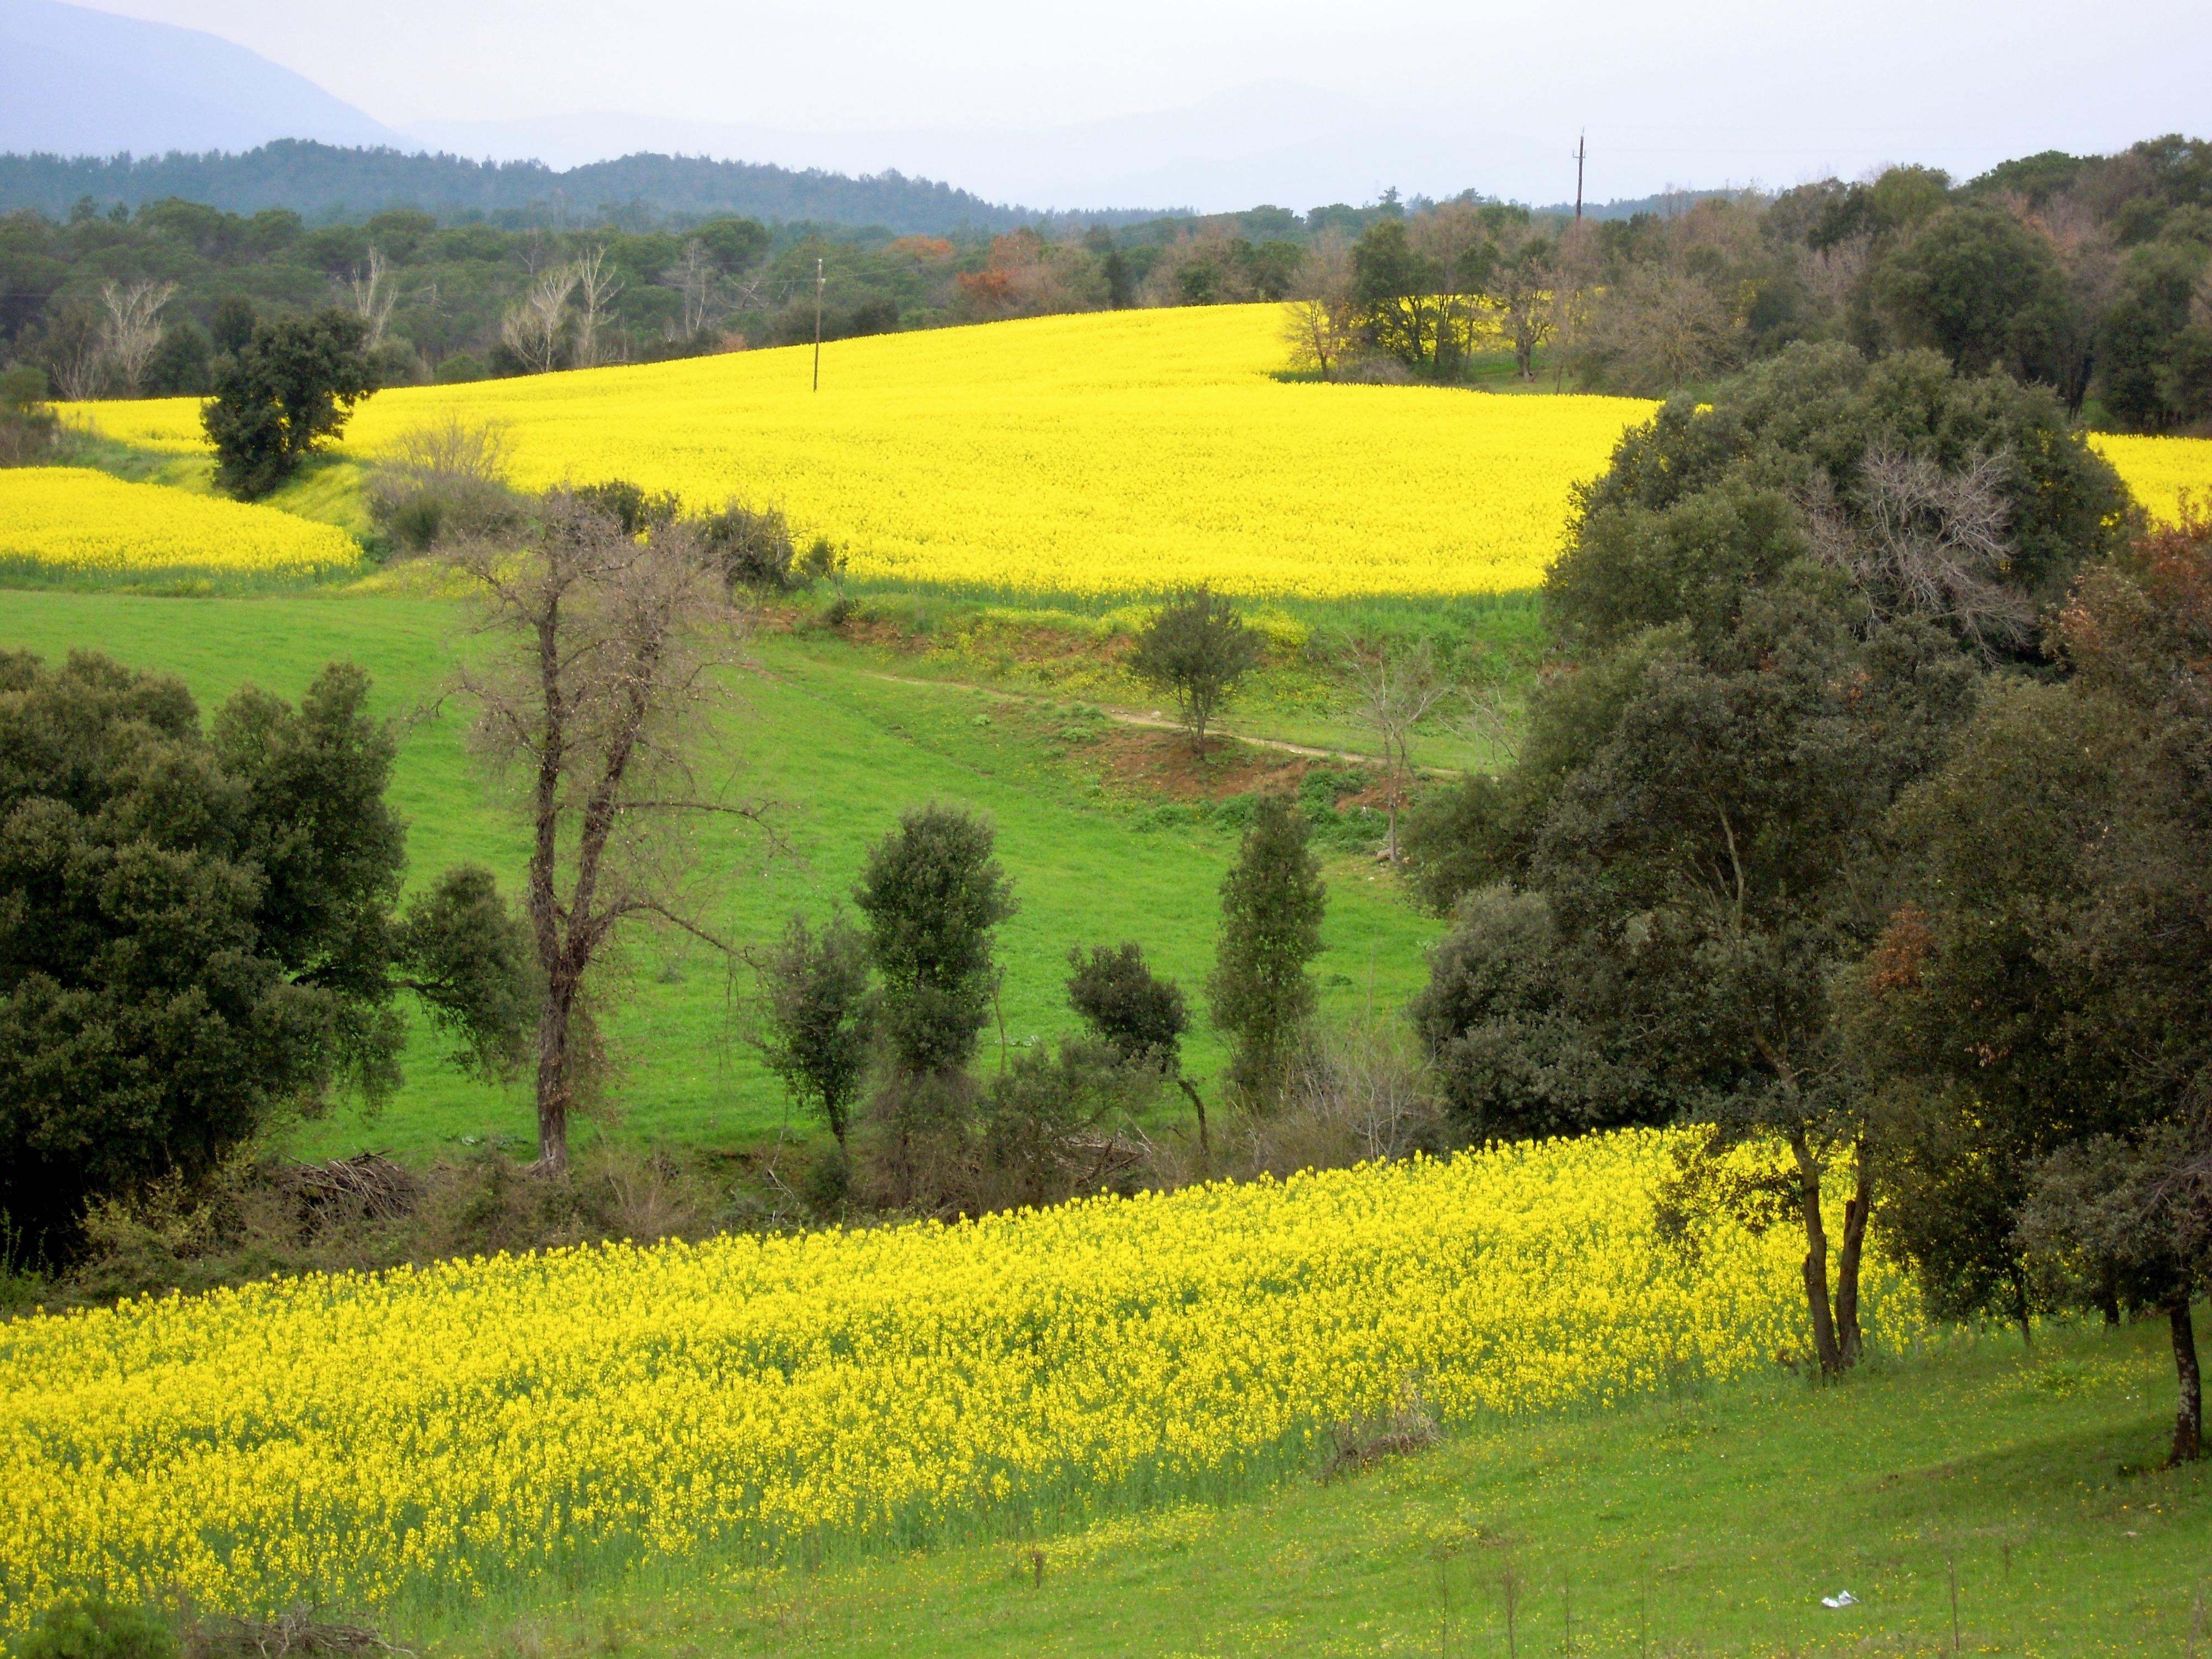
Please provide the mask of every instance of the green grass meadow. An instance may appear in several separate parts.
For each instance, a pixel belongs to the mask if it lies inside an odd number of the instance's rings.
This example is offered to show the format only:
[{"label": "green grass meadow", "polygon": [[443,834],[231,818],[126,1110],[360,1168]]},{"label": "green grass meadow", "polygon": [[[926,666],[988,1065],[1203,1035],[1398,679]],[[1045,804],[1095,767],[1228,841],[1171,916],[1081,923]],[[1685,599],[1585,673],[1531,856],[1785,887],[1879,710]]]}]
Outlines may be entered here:
[{"label": "green grass meadow", "polygon": [[[1236,831],[1103,788],[1085,763],[1078,708],[887,674],[868,656],[819,635],[762,635],[723,732],[733,793],[769,803],[775,838],[719,823],[705,826],[693,875],[697,908],[731,939],[754,943],[772,937],[794,909],[821,915],[848,893],[867,848],[908,807],[936,799],[989,813],[1022,909],[1001,931],[1006,1033],[1016,1043],[1073,1029],[1063,994],[1070,946],[1133,939],[1202,1006],[1222,876],[1236,850]],[[181,675],[207,710],[246,682],[295,699],[324,662],[349,659],[374,676],[378,711],[401,724],[403,742],[391,799],[410,823],[410,878],[422,881],[462,859],[485,862],[513,884],[526,857],[519,819],[466,750],[467,711],[446,695],[457,652],[471,648],[460,606],[433,599],[335,594],[194,599],[0,591],[0,645],[58,658],[71,648],[99,649],[128,665]],[[603,1116],[586,1131],[679,1148],[757,1144],[786,1121],[781,1091],[738,1036],[750,976],[682,934],[638,933],[620,968],[629,981],[607,1027],[617,1067]],[[368,1148],[418,1160],[496,1137],[522,1152],[535,1135],[526,1090],[472,1082],[448,1068],[420,1021],[404,1089],[372,1120],[348,1104],[295,1133],[295,1151],[323,1158]],[[1364,858],[1330,860],[1331,902],[1318,977],[1333,1011],[1395,1010],[1422,980],[1424,944],[1439,932]],[[1200,1020],[1186,1054],[1205,1089],[1222,1054]]]}]

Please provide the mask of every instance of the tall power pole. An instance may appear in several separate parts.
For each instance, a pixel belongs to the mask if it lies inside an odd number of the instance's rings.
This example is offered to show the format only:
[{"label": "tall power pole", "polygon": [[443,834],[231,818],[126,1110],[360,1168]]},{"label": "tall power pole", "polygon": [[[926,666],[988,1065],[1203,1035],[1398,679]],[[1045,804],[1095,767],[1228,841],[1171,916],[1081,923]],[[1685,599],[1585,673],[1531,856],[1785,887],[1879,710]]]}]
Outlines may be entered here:
[{"label": "tall power pole", "polygon": [[1586,133],[1578,137],[1578,143],[1576,158],[1577,164],[1577,178],[1575,211],[1576,221],[1579,222],[1583,216],[1583,180],[1584,162],[1586,158]]},{"label": "tall power pole", "polygon": [[817,276],[815,315],[815,332],[813,362],[813,390],[818,393],[820,356],[822,337],[823,297],[827,278],[823,273],[823,260],[817,257]]}]

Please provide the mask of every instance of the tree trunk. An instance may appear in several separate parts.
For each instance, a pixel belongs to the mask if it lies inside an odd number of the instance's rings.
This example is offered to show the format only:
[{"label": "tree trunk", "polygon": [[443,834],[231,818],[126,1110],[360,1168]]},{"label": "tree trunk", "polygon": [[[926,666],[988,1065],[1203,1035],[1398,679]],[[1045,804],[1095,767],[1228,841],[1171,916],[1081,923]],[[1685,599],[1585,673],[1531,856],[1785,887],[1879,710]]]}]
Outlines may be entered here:
[{"label": "tree trunk", "polygon": [[545,1000],[539,1012],[536,1092],[538,1121],[538,1168],[556,1174],[567,1167],[567,1051],[573,992],[560,970],[563,955],[556,893],[560,785],[568,723],[558,653],[559,607],[556,601],[537,625],[538,661],[543,708],[532,803],[533,841],[526,896],[539,969],[544,979]]},{"label": "tree trunk", "polygon": [[1846,1205],[1844,1237],[1838,1261],[1835,1305],[1839,1363],[1844,1369],[1856,1364],[1863,1352],[1863,1335],[1857,1311],[1863,1243],[1870,1213],[1873,1183],[1873,1156],[1870,1147],[1862,1139],[1856,1147],[1856,1189]]},{"label": "tree trunk", "polygon": [[1801,1215],[1808,1248],[1802,1270],[1816,1356],[1823,1375],[1836,1376],[1844,1369],[1828,1292],[1827,1243],[1821,1209],[1821,1175],[1802,1131],[1793,1131],[1789,1140],[1798,1168]]},{"label": "tree trunk", "polygon": [[1192,1102],[1196,1110],[1201,1158],[1210,1164],[1210,1144],[1206,1114],[1205,1105],[1196,1089],[1187,1078],[1178,1078],[1179,1085]]},{"label": "tree trunk", "polygon": [[537,1167],[544,1173],[558,1175],[568,1169],[568,1124],[571,1076],[568,1051],[575,986],[564,981],[549,988],[539,1020],[536,1094],[538,1111],[538,1154]]},{"label": "tree trunk", "polygon": [[2196,1348],[2191,1306],[2185,1298],[2167,1310],[2178,1373],[2178,1407],[2175,1430],[2169,1466],[2195,1462],[2201,1456],[2203,1406],[2201,1376]]}]

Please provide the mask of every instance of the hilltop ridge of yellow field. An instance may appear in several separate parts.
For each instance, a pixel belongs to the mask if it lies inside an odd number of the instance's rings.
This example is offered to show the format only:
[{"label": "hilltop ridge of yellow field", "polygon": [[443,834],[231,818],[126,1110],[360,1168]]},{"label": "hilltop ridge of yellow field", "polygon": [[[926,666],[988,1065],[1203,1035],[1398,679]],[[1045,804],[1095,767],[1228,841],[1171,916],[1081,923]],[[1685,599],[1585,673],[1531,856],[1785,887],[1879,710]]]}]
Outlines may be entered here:
[{"label": "hilltop ridge of yellow field", "polygon": [[[803,535],[825,534],[849,553],[854,574],[1036,593],[1127,595],[1203,580],[1241,594],[1327,598],[1371,593],[1468,593],[1534,586],[1558,549],[1573,483],[1601,471],[1623,431],[1652,409],[1645,401],[1597,397],[1498,397],[1437,388],[1285,383],[1271,376],[1284,357],[1277,307],[1250,305],[1060,316],[836,342],[823,348],[821,392],[810,392],[811,348],[787,348],[449,386],[392,389],[360,406],[345,452],[371,459],[403,431],[456,414],[507,425],[518,483],[528,488],[621,476],[706,507],[733,495],[785,509]],[[107,436],[181,453],[202,448],[195,399],[168,399],[82,406]]]},{"label": "hilltop ridge of yellow field", "polygon": [[[1032,594],[1128,596],[1199,581],[1255,598],[1461,594],[1534,587],[1560,545],[1574,485],[1602,471],[1622,434],[1656,407],[1647,400],[1590,396],[1501,396],[1449,388],[1285,382],[1273,375],[1284,358],[1279,307],[1244,305],[1065,315],[842,340],[823,347],[821,391],[811,391],[812,349],[798,347],[379,393],[356,412],[344,450],[372,460],[404,431],[458,416],[507,428],[517,484],[529,488],[623,477],[708,508],[732,496],[785,510],[802,536],[825,535],[848,552],[854,574]],[[2151,514],[2171,519],[2184,490],[2212,498],[2212,440],[2093,435]],[[117,440],[178,453],[203,451],[197,399],[79,404],[72,412]]]}]

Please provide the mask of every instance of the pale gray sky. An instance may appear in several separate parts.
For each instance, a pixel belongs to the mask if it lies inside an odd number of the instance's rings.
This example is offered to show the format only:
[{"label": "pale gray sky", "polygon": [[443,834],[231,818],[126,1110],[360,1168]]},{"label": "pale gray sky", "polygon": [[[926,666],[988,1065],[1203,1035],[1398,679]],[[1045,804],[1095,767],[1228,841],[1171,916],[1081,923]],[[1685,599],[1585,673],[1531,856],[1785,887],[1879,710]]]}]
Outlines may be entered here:
[{"label": "pale gray sky", "polygon": [[1538,201],[1571,193],[1574,134],[1589,128],[1595,195],[1635,196],[1668,184],[1788,183],[1834,171],[1851,177],[1889,159],[1925,160],[1965,174],[2033,149],[2105,149],[2168,130],[2212,131],[2212,6],[2204,0],[1866,0],[1776,5],[1744,0],[1586,0],[1579,5],[1415,0],[1353,8],[1339,0],[1094,0],[1058,6],[997,0],[823,0],[730,4],[702,0],[405,0],[303,7],[295,0],[92,0],[100,9],[210,30],[302,73],[387,124],[507,120],[598,110],[836,136],[936,128],[1026,130],[1175,108],[1261,81],[1328,88],[1370,113],[1364,176],[1415,191],[1475,186]]}]

